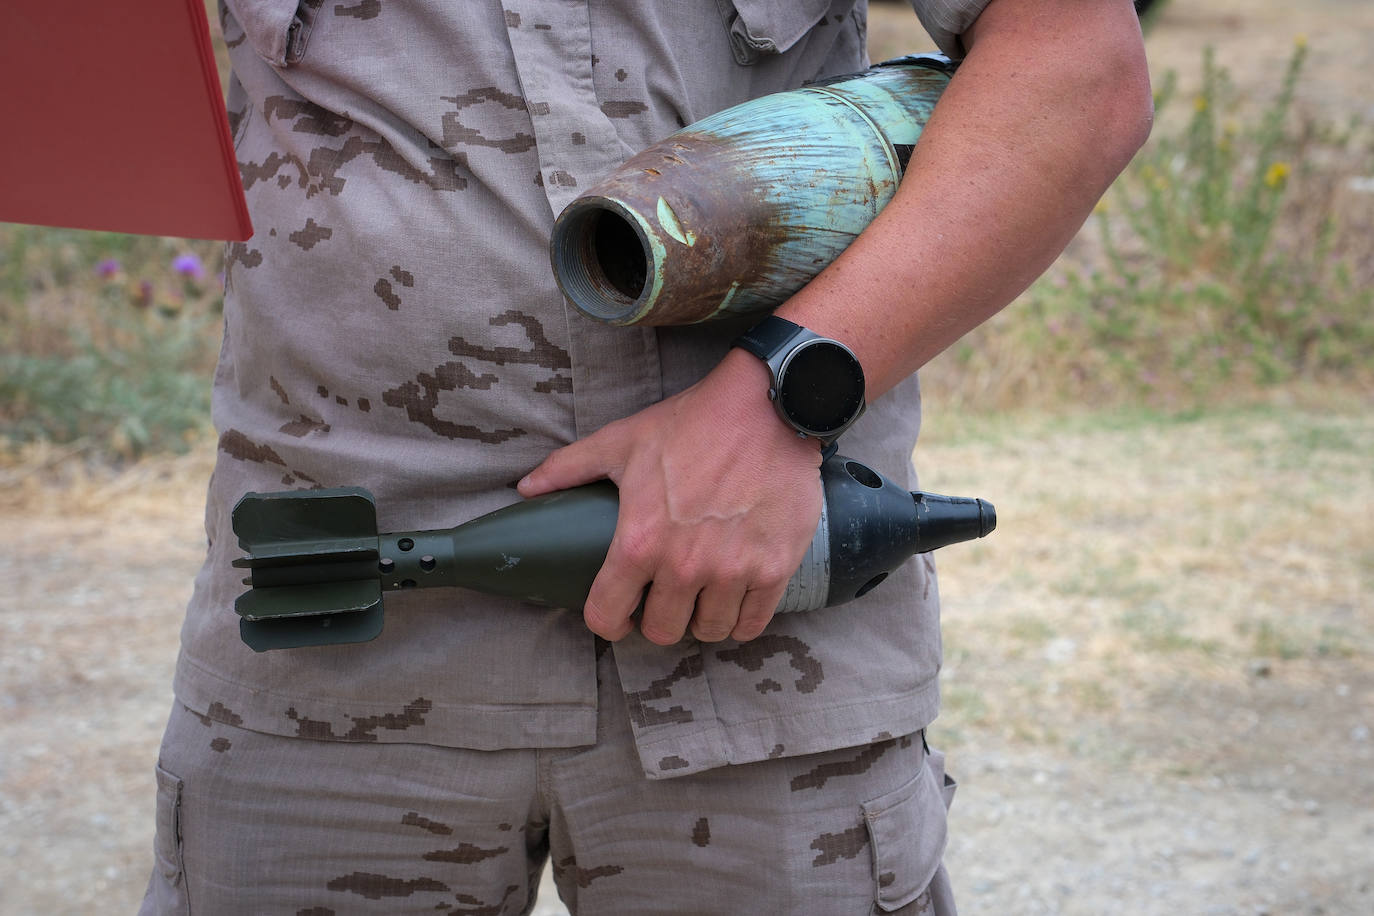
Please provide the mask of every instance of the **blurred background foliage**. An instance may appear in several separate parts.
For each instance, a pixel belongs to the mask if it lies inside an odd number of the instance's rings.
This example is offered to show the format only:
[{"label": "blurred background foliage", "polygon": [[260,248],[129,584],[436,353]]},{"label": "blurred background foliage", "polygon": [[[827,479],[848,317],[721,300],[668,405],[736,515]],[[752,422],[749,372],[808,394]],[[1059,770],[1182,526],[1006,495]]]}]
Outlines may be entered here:
[{"label": "blurred background foliage", "polygon": [[[1358,117],[1335,123],[1293,101],[1310,52],[1299,39],[1263,103],[1241,93],[1207,50],[1186,93],[1174,71],[1157,81],[1157,121],[1153,136],[1061,259],[1020,301],[936,360],[924,373],[925,388],[951,409],[974,412],[1028,406],[1048,410],[1129,404],[1187,411],[1205,403],[1244,403],[1298,387],[1364,394],[1374,369],[1374,235],[1374,130]],[[57,443],[100,460],[129,460],[145,453],[183,450],[208,428],[208,385],[220,339],[223,251],[217,243],[0,224],[0,447],[13,452],[35,442]],[[1168,7],[1156,2],[1145,20]],[[878,35],[873,56],[886,55]]]},{"label": "blurred background foliage", "polygon": [[208,428],[209,385],[220,338],[223,248],[220,243],[0,224],[0,435],[11,450],[35,442],[53,442],[101,460],[127,460],[149,452],[183,451]]},{"label": "blurred background foliage", "polygon": [[1034,405],[1046,409],[1081,403],[1191,409],[1206,403],[1241,403],[1269,397],[1282,387],[1329,388],[1347,394],[1369,389],[1374,362],[1374,250],[1368,241],[1374,228],[1374,131],[1357,116],[1338,124],[1295,108],[1294,95],[1310,51],[1298,38],[1267,103],[1243,98],[1209,50],[1203,50],[1197,91],[1181,93],[1179,75],[1169,71],[1156,87],[1156,126],[1151,139],[1108,193],[1067,253],[1011,308],[960,342],[927,372],[927,388],[967,409]]}]

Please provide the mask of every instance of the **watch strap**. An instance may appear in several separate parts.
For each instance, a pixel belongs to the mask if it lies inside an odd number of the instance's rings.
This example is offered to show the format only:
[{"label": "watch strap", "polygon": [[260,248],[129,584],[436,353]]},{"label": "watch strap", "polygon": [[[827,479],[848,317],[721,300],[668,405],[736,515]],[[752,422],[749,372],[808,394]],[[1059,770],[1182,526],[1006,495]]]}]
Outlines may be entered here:
[{"label": "watch strap", "polygon": [[805,329],[795,323],[771,314],[734,341],[733,345],[738,346],[766,362],[790,340]]}]

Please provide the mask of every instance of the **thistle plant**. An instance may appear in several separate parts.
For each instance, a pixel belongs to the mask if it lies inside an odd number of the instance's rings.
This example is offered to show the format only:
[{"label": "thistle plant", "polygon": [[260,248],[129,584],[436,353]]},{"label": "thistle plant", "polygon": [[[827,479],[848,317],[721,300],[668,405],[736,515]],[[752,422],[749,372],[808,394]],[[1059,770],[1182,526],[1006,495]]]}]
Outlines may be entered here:
[{"label": "thistle plant", "polygon": [[0,224],[0,447],[14,447],[37,441],[69,443],[93,457],[124,459],[155,451],[182,450],[208,427],[209,381],[220,336],[221,286],[207,265],[222,261],[221,245],[213,243]]},{"label": "thistle plant", "polygon": [[[1184,103],[1191,107],[1181,127],[1160,129],[1099,206],[1094,218],[1095,244],[1083,267],[1063,266],[1030,292],[1028,306],[1016,322],[1040,322],[1044,328],[1031,335],[1047,356],[1065,359],[1068,379],[1124,397],[1199,398],[1227,389],[1263,387],[1295,378],[1354,380],[1374,369],[1374,269],[1349,242],[1338,204],[1351,173],[1374,161],[1374,146],[1364,125],[1328,128],[1294,116],[1294,97],[1309,49],[1299,38],[1285,67],[1277,93],[1256,117],[1245,119],[1226,71],[1218,67],[1209,48],[1203,55],[1201,86]],[[1155,96],[1162,124],[1180,102],[1177,75],[1170,73]]]}]

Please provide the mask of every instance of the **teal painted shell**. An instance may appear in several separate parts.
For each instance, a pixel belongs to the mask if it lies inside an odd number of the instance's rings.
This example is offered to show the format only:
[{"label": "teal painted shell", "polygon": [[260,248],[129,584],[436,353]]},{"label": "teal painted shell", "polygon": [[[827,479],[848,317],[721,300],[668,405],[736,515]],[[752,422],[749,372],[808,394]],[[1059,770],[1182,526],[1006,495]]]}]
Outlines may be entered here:
[{"label": "teal painted shell", "polygon": [[586,315],[613,324],[671,325],[766,313],[797,291],[841,253],[894,196],[912,149],[951,75],[947,60],[922,56],[886,63],[857,75],[755,99],[698,121],[634,156],[605,181],[570,204],[555,222],[550,255],[561,291]]}]

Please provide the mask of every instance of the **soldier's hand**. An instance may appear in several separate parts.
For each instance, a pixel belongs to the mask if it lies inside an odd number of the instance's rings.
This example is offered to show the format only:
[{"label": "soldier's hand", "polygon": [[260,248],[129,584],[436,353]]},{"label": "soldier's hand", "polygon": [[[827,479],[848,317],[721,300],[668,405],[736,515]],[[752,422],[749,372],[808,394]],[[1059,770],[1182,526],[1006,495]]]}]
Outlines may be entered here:
[{"label": "soldier's hand", "polygon": [[525,498],[609,477],[621,490],[618,524],[607,558],[589,593],[583,614],[590,629],[610,641],[620,639],[633,630],[632,614],[644,600],[641,632],[651,641],[665,646],[679,641],[688,630],[701,641],[748,640],[762,633],[808,548],[820,516],[823,497],[819,475],[820,444],[800,438],[779,419],[767,399],[768,371],[758,359],[734,349],[711,374],[693,387],[554,452],[518,484]]}]

